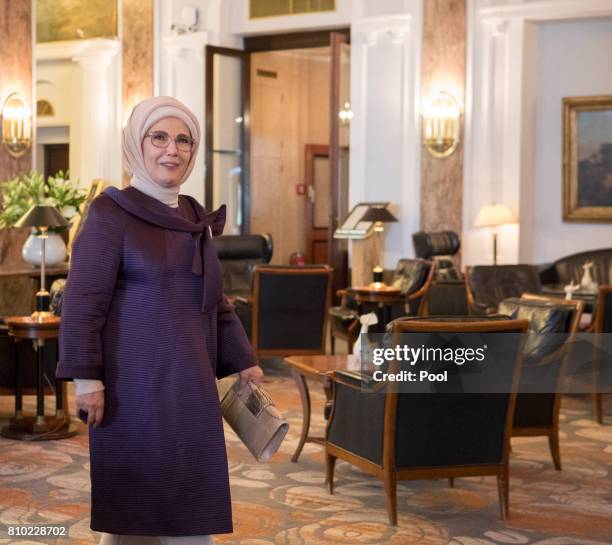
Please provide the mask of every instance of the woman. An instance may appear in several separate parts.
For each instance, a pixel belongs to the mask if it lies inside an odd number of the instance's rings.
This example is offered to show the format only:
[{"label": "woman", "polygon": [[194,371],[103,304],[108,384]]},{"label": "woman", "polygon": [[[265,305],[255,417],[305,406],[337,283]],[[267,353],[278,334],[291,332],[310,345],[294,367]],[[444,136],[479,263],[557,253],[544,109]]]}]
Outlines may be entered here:
[{"label": "woman", "polygon": [[57,377],[76,380],[77,408],[86,412],[90,431],[92,497],[91,528],[105,533],[101,543],[124,545],[131,543],[212,543],[210,534],[232,532],[232,524],[226,451],[215,379],[239,372],[242,389],[249,380],[260,383],[262,374],[241,324],[223,295],[221,270],[212,237],[221,234],[225,221],[225,206],[207,214],[195,199],[179,194],[179,188],[193,169],[201,132],[196,117],[180,102],[167,96],[147,99],[134,108],[123,132],[124,161],[133,179],[126,189],[109,188],[92,202],[83,228],[74,244],[63,304]]}]

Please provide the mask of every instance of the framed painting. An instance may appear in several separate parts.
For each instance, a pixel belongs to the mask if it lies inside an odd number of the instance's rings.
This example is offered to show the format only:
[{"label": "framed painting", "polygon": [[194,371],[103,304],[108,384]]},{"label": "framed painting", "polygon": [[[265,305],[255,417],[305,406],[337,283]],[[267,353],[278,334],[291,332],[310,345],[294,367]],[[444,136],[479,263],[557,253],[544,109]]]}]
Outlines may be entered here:
[{"label": "framed painting", "polygon": [[563,173],[564,183],[563,216],[564,221],[584,222],[612,222],[612,96],[595,96],[591,97],[569,97],[563,99]]}]

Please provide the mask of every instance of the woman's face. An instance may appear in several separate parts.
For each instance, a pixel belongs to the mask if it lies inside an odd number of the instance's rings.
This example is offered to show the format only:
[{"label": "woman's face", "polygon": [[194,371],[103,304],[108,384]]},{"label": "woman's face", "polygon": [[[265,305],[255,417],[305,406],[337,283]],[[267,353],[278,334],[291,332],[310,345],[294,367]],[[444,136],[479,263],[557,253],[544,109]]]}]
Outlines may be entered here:
[{"label": "woman's face", "polygon": [[[191,141],[191,135],[187,126],[181,119],[173,117],[165,117],[150,127],[142,143],[143,156],[146,168],[153,181],[163,187],[173,187],[180,184],[189,163],[193,149],[184,149],[186,141]],[[169,139],[164,134],[170,137],[167,147],[157,147]],[[177,139],[179,143],[177,148]]]}]

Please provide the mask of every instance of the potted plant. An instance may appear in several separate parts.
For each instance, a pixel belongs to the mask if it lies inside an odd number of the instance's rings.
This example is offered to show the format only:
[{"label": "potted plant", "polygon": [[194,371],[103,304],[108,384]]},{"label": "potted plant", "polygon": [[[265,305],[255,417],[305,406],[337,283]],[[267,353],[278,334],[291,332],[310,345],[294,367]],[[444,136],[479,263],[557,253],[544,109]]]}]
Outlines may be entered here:
[{"label": "potted plant", "polygon": [[[12,228],[15,224],[33,205],[38,204],[50,205],[56,207],[69,223],[78,213],[79,209],[85,198],[85,192],[69,179],[68,173],[58,172],[55,176],[51,176],[45,181],[43,176],[38,172],[34,170],[30,172],[6,181],[2,185],[2,211],[0,215],[0,229]],[[64,262],[66,258],[66,245],[59,233],[64,228],[49,228],[45,254],[47,266]],[[41,255],[40,232],[32,228],[32,232],[24,244],[22,252],[23,258],[28,262],[34,265],[40,265]]]}]

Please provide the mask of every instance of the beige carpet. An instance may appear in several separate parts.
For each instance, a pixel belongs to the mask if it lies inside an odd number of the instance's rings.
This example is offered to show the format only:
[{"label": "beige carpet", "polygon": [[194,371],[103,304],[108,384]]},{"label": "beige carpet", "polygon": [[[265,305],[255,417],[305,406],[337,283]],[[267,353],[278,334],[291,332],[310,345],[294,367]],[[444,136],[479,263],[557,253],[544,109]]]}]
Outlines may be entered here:
[{"label": "beige carpet", "polygon": [[[563,402],[561,444],[563,471],[557,473],[552,466],[546,438],[514,438],[511,460],[510,519],[505,523],[499,521],[495,478],[475,478],[457,479],[453,490],[445,480],[406,482],[398,487],[399,526],[395,529],[387,524],[382,483],[340,461],[336,473],[336,494],[329,496],[324,488],[324,463],[321,447],[308,443],[298,464],[290,463],[290,457],[296,445],[301,423],[299,396],[290,378],[271,375],[266,386],[292,425],[288,438],[271,464],[256,463],[231,431],[227,432],[235,526],[235,534],[215,537],[218,543],[249,545],[408,545],[412,544],[495,545],[513,544],[544,545],[597,545],[612,542],[612,395],[607,398],[607,426],[601,426],[592,421],[589,399],[565,398]],[[89,467],[86,428],[80,424],[80,435],[67,440],[31,443],[0,439],[0,544],[30,545],[35,543],[80,544],[96,543],[100,536],[89,529]],[[68,528],[69,538],[8,538],[6,524],[61,524]],[[315,384],[311,389],[314,403],[312,432],[322,435],[324,427],[322,415],[323,393]],[[1,397],[0,416],[9,417],[13,406],[11,397]],[[33,412],[34,398],[28,397],[24,408]]]}]

